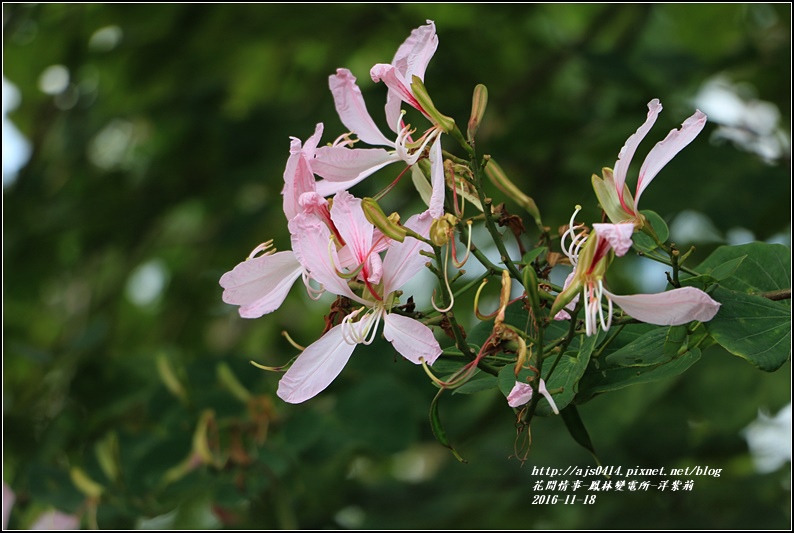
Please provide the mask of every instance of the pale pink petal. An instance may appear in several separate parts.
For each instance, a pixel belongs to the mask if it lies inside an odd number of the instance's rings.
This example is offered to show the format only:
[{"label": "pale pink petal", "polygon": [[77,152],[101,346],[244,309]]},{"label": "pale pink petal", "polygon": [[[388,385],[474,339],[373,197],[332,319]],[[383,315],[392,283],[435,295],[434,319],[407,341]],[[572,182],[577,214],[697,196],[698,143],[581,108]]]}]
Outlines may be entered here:
[{"label": "pale pink petal", "polygon": [[444,208],[445,192],[446,186],[444,172],[443,159],[440,136],[439,134],[430,149],[429,154],[429,158],[431,166],[431,180],[432,192],[429,204],[429,212],[433,218],[440,218],[444,213]]},{"label": "pale pink petal", "polygon": [[356,83],[356,79],[348,69],[337,69],[337,74],[329,77],[329,85],[334,98],[336,109],[343,124],[363,141],[371,145],[380,145],[393,147],[394,143],[385,137],[378,128],[368,112],[361,92]]},{"label": "pale pink petal", "polygon": [[242,318],[258,318],[279,308],[283,302],[296,279],[302,274],[303,268],[292,251],[284,251],[269,255],[265,255],[244,261],[236,266],[233,270],[226,273],[220,278],[220,285],[225,289],[222,296],[223,301],[230,304],[240,306],[239,313]]},{"label": "pale pink petal", "polygon": [[2,528],[3,530],[7,529],[9,519],[11,511],[15,502],[15,494],[11,488],[3,480],[2,485]]},{"label": "pale pink petal", "polygon": [[291,137],[290,155],[288,159],[284,174],[284,186],[282,191],[283,199],[283,207],[288,221],[301,212],[297,202],[302,194],[315,191],[315,178],[311,168],[310,161],[314,156],[315,150],[323,131],[323,123],[317,123],[315,132],[306,142],[305,146],[301,147],[301,141],[297,138]]},{"label": "pale pink petal", "polygon": [[427,19],[427,24],[413,30],[409,37],[406,40],[398,49],[392,61],[392,63],[397,69],[406,79],[410,79],[414,74],[424,81],[424,75],[427,67],[438,46],[438,38],[436,34],[436,29],[433,21]]},{"label": "pale pink petal", "polygon": [[635,199],[635,206],[639,206],[639,200],[642,193],[662,168],[679,152],[691,142],[702,130],[707,120],[707,116],[698,109],[694,114],[683,122],[682,126],[679,130],[673,129],[664,140],[658,143],[648,154],[640,170]]},{"label": "pale pink petal", "polygon": [[326,224],[311,216],[301,214],[289,222],[289,229],[292,239],[292,247],[297,259],[309,273],[312,278],[322,285],[324,289],[338,295],[344,296],[363,304],[363,301],[351,291],[346,281],[337,274],[336,268],[340,264],[335,244],[331,240],[331,234]]},{"label": "pale pink petal", "polygon": [[[380,258],[372,251],[373,247],[374,226],[367,219],[361,207],[361,200],[344,191],[335,194],[331,211],[331,217],[333,222],[346,244],[355,259],[355,267],[364,263],[365,265],[362,271],[362,276],[372,283],[378,283],[382,274]],[[378,258],[373,260],[373,256]]]},{"label": "pale pink petal", "polygon": [[507,395],[508,406],[515,408],[519,407],[527,403],[532,399],[533,391],[530,384],[523,382],[516,382],[510,393]]},{"label": "pale pink petal", "polygon": [[415,319],[389,312],[385,317],[383,335],[405,359],[419,365],[423,360],[431,366],[442,352],[439,344],[430,328]]},{"label": "pale pink petal", "polygon": [[624,190],[624,186],[628,169],[634,154],[638,146],[655,122],[662,109],[662,105],[658,99],[654,99],[648,103],[649,111],[645,123],[639,127],[635,133],[629,137],[625,144],[619,152],[618,159],[615,165],[613,175],[618,196],[623,203]]},{"label": "pale pink petal", "polygon": [[32,530],[74,530],[79,529],[79,518],[75,516],[66,514],[59,511],[52,510],[42,514],[31,527]]},{"label": "pale pink petal", "polygon": [[343,338],[342,327],[355,327],[356,324],[336,325],[318,340],[305,349],[281,379],[278,386],[277,395],[286,402],[295,404],[303,402],[315,396],[326,388],[341,372],[355,349],[356,344],[350,344]]},{"label": "pale pink petal", "polygon": [[347,189],[382,168],[400,159],[397,154],[380,148],[366,149],[352,149],[340,146],[333,147],[327,146],[317,149],[316,157],[312,162],[312,171],[326,180],[345,184]]},{"label": "pale pink petal", "polygon": [[593,228],[596,234],[599,238],[603,238],[607,240],[617,256],[623,256],[632,247],[632,238],[635,228],[633,222],[615,224],[605,223],[594,223]]},{"label": "pale pink petal", "polygon": [[[383,266],[384,273],[383,277],[384,295],[388,295],[392,292],[399,289],[422,270],[431,259],[419,253],[422,251],[433,251],[429,245],[408,235],[401,244],[399,241],[392,241],[384,259]],[[405,223],[406,227],[425,237],[429,236],[429,230],[434,218],[427,212],[418,215],[414,215]]]},{"label": "pale pink petal", "polygon": [[[577,294],[576,295],[565,307],[565,308],[556,313],[553,319],[558,321],[571,319],[571,315],[565,309],[572,311],[574,310],[579,300],[580,296],[581,295]],[[569,286],[575,277],[576,273],[576,268],[567,276],[563,286],[563,291]]]},{"label": "pale pink petal", "polygon": [[[532,399],[533,393],[532,387],[530,384],[523,382],[517,382],[507,397],[508,405],[511,407],[516,408],[526,404]],[[539,381],[538,392],[546,398],[555,414],[559,414],[559,411],[551,395],[547,389],[544,380],[542,379]]]},{"label": "pale pink petal", "polygon": [[721,304],[715,301],[707,294],[701,290],[693,287],[685,287],[657,294],[617,295],[611,293],[605,289],[604,293],[630,316],[643,322],[658,325],[679,325],[688,323],[695,320],[702,322],[706,322],[712,319],[717,313]]},{"label": "pale pink petal", "polygon": [[392,65],[388,64],[377,64],[369,71],[374,82],[378,82],[382,81],[388,88],[386,108],[386,117],[388,125],[393,131],[398,132],[397,125],[400,119],[401,102],[407,103],[427,116],[427,114],[413,95],[410,85],[412,80],[404,78],[402,74]]},{"label": "pale pink petal", "polygon": [[552,395],[548,391],[545,384],[544,380],[540,378],[538,390],[540,394],[544,396],[550,405],[550,406],[555,414],[559,414],[559,411],[554,401]]}]

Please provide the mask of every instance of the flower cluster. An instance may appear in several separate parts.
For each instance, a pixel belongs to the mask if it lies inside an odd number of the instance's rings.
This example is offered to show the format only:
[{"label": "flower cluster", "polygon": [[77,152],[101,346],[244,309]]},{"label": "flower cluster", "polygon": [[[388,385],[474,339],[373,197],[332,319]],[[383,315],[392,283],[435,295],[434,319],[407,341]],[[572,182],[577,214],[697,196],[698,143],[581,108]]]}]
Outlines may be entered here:
[{"label": "flower cluster", "polygon": [[[677,286],[663,294],[618,296],[607,289],[605,277],[611,263],[634,247],[634,234],[641,231],[655,236],[652,226],[636,206],[644,190],[664,166],[702,131],[707,118],[699,110],[651,150],[642,166],[633,196],[626,185],[627,168],[638,146],[662,110],[658,100],[651,100],[647,120],[626,142],[614,167],[591,179],[599,202],[610,222],[593,224],[591,229],[576,222],[577,209],[558,242],[565,260],[538,259],[522,262],[511,259],[496,225],[509,227],[520,245],[524,229],[520,218],[495,205],[484,190],[484,176],[517,201],[532,216],[541,232],[541,244],[553,240],[533,199],[518,189],[488,155],[478,159],[473,141],[488,100],[485,86],[476,87],[466,139],[452,120],[437,110],[424,84],[425,72],[439,42],[432,21],[414,30],[397,51],[391,63],[373,65],[370,76],[387,87],[385,115],[390,132],[380,131],[369,112],[354,75],[342,67],[329,77],[329,87],[341,122],[348,130],[326,146],[319,145],[325,127],[320,123],[305,142],[293,137],[284,174],[283,204],[292,250],[276,252],[271,240],[255,248],[247,259],[220,278],[224,302],[239,306],[239,316],[255,319],[278,309],[299,277],[313,300],[325,292],[338,296],[321,337],[303,350],[279,382],[277,395],[289,403],[302,403],[324,390],[340,374],[358,344],[371,344],[380,334],[407,360],[423,367],[440,389],[460,387],[481,369],[496,376],[500,367],[510,366],[516,377],[523,368],[535,372],[525,381],[514,381],[506,401],[521,414],[536,392],[544,396],[555,414],[560,412],[553,396],[560,391],[547,388],[551,370],[541,375],[542,359],[554,351],[561,354],[571,342],[572,334],[549,343],[553,350],[544,348],[542,331],[554,320],[572,320],[571,331],[589,337],[610,327],[619,307],[634,320],[662,326],[712,320],[720,305],[699,288]],[[385,216],[375,199],[355,197],[349,189],[391,164],[404,165],[410,173],[428,208],[401,221],[400,215]],[[481,284],[476,299],[489,276],[502,276],[501,303],[487,340],[472,345],[455,317],[455,295]],[[437,276],[441,289],[442,308],[433,301],[434,312],[422,313],[401,302],[403,285],[427,267]],[[455,249],[461,244],[485,266],[486,274],[456,291],[451,287],[464,273],[448,274],[448,258],[459,269],[463,263]],[[511,302],[511,278],[523,282],[523,309],[528,311],[523,330],[506,321],[506,311]],[[471,241],[471,225],[482,220],[501,256],[501,265],[494,264]],[[460,369],[444,382],[427,368],[443,355],[463,358]],[[556,295],[547,275],[557,263],[570,264],[574,269]],[[407,123],[403,103],[413,108],[428,122],[423,131]],[[468,158],[458,158],[441,150],[444,135],[458,142]],[[455,343],[443,350],[431,327],[440,327]],[[477,209],[476,214],[467,218],[458,198],[468,199]],[[575,314],[584,309],[583,330]]]}]

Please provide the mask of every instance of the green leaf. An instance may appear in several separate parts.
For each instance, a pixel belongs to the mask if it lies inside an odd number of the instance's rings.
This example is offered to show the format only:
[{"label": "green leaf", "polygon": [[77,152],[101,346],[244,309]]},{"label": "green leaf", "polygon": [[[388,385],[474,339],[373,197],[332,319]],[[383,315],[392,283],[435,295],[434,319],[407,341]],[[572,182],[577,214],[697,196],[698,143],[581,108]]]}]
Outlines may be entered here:
[{"label": "green leaf", "polygon": [[544,246],[541,246],[529,251],[525,253],[522,259],[522,263],[526,264],[530,263],[539,257],[544,253],[547,252],[548,248]]},{"label": "green leaf", "polygon": [[[791,250],[784,245],[755,242],[742,245],[732,246],[722,246],[717,249],[697,267],[697,271],[704,274],[708,274],[721,281],[721,287],[744,293],[756,293],[790,288],[791,280]],[[738,259],[733,275],[717,278],[722,274]]]},{"label": "green leaf", "polygon": [[[669,229],[662,217],[655,212],[650,210],[640,211],[646,218],[661,242],[665,242],[669,236]],[[635,246],[643,252],[647,252],[655,250],[658,246],[654,240],[646,234],[642,232],[636,232],[632,238]]]},{"label": "green leaf", "polygon": [[731,353],[743,358],[760,369],[769,372],[777,370],[791,357],[791,308],[788,302],[773,301],[766,298],[719,287],[712,292],[712,297],[722,304],[718,313],[710,322],[705,323],[706,329],[718,343]]},{"label": "green leaf", "polygon": [[[633,385],[661,380],[676,376],[682,373],[699,360],[701,353],[698,348],[693,348],[680,356],[668,362],[652,366],[636,366],[630,367],[616,366],[587,372],[579,383],[579,394],[577,398],[577,404],[588,400],[597,394],[620,389]],[[659,351],[662,352],[662,346],[659,346]]]},{"label": "green leaf", "polygon": [[657,327],[652,330],[634,339],[627,345],[603,358],[604,361],[608,367],[648,367],[666,363],[672,358],[665,353],[665,343],[667,339],[668,329],[661,327]]},{"label": "green leaf", "polygon": [[444,391],[444,389],[440,389],[432,401],[429,414],[432,432],[439,443],[451,450],[451,451],[458,461],[465,463],[467,463],[452,446],[447,437],[445,431],[441,422],[438,407],[439,398]]},{"label": "green leaf", "polygon": [[453,390],[453,394],[471,394],[483,391],[498,388],[497,377],[484,372],[477,371],[477,373],[465,383],[459,387]]},{"label": "green leaf", "polygon": [[[554,368],[553,374],[549,377],[549,373],[554,365],[549,361],[545,361],[543,374],[547,389],[552,390],[562,388],[562,392],[552,395],[559,410],[563,410],[572,402],[578,391],[578,384],[586,370],[597,341],[597,336],[581,336],[581,347],[578,352],[567,352],[561,356],[559,363]],[[541,401],[537,407],[536,414],[551,415],[553,411],[547,401]]]},{"label": "green leaf", "polygon": [[589,435],[575,405],[570,405],[561,411],[561,415],[566,426],[573,439],[584,448],[590,452],[599,467],[601,462],[597,455]]}]

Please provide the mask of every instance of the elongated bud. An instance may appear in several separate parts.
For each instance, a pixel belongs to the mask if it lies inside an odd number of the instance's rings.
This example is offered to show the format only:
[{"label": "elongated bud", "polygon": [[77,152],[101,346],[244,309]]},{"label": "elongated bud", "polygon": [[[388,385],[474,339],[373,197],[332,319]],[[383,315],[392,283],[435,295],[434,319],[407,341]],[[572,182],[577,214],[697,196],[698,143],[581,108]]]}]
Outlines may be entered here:
[{"label": "elongated bud", "polygon": [[538,282],[537,275],[534,268],[531,264],[527,264],[524,268],[523,273],[523,284],[527,294],[528,299],[536,321],[540,319],[540,298],[538,290]]},{"label": "elongated bud", "polygon": [[444,115],[437,110],[428,94],[426,89],[421,79],[414,74],[412,80],[411,89],[416,99],[433,122],[439,125],[445,133],[449,134],[456,125],[453,119]]},{"label": "elongated bud", "polygon": [[396,212],[387,217],[375,200],[371,198],[363,198],[361,202],[361,206],[367,220],[388,237],[399,242],[403,242],[407,234],[406,229],[399,224],[400,217]]},{"label": "elongated bud", "polygon": [[437,246],[442,246],[448,242],[453,229],[457,223],[457,219],[452,214],[446,213],[441,218],[435,219],[431,225],[429,236],[429,239]]},{"label": "elongated bud", "polygon": [[216,368],[216,374],[221,384],[239,400],[244,403],[246,403],[251,399],[251,394],[240,382],[234,374],[230,367],[225,363],[220,363]]},{"label": "elongated bud", "polygon": [[79,467],[72,467],[70,470],[70,477],[75,486],[85,495],[92,498],[97,498],[101,496],[104,491],[104,487],[92,479]]},{"label": "elongated bud", "polygon": [[118,477],[119,471],[118,461],[119,453],[119,441],[116,432],[111,432],[104,438],[95,445],[94,449],[97,460],[103,472],[110,481],[115,482]]},{"label": "elongated bud", "polygon": [[158,354],[156,361],[157,371],[163,383],[169,391],[180,400],[183,402],[187,402],[187,392],[177,376],[168,358],[165,354]]},{"label": "elongated bud", "polygon": [[531,215],[539,228],[543,229],[541,217],[539,210],[533,199],[522,192],[507,176],[503,170],[494,160],[489,158],[487,163],[484,168],[486,176],[505,194],[510,197]]},{"label": "elongated bud", "polygon": [[470,142],[472,142],[479,128],[487,106],[488,96],[488,91],[485,85],[479,83],[475,88],[473,93],[471,113],[467,129],[467,137]]}]

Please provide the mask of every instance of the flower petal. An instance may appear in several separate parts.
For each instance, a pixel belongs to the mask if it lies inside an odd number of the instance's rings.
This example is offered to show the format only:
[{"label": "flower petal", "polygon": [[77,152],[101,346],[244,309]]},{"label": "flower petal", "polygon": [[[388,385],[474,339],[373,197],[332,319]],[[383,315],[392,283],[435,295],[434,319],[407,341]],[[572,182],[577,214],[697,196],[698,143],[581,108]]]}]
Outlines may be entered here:
[{"label": "flower petal", "polygon": [[712,319],[717,313],[721,304],[715,301],[702,290],[692,287],[684,287],[657,294],[615,295],[604,289],[604,293],[630,316],[643,322],[658,325],[679,325],[688,323],[694,320],[706,322]]},{"label": "flower petal", "polygon": [[312,278],[322,285],[324,289],[338,295],[344,296],[360,303],[364,303],[362,299],[354,294],[350,289],[346,280],[340,277],[336,272],[335,265],[340,265],[336,247],[332,241],[330,231],[325,223],[313,216],[301,214],[289,222],[289,229],[292,239],[292,247],[296,257],[301,264],[309,273]]},{"label": "flower petal", "polygon": [[31,527],[32,530],[48,530],[52,531],[57,530],[75,530],[79,529],[79,518],[73,515],[69,515],[56,510],[51,510],[40,515],[36,521]]},{"label": "flower petal", "polygon": [[426,69],[438,46],[438,38],[436,34],[436,29],[433,21],[427,19],[427,24],[414,29],[410,35],[398,49],[392,61],[392,65],[407,79],[412,79],[413,74],[423,80]]},{"label": "flower petal", "polygon": [[399,160],[397,154],[380,148],[364,149],[353,149],[340,146],[327,146],[318,148],[315,159],[311,162],[313,172],[331,182],[344,183],[346,190],[378,170],[391,163]]},{"label": "flower petal", "polygon": [[11,511],[15,502],[16,497],[14,491],[3,480],[2,485],[2,528],[3,530],[7,529]]},{"label": "flower petal", "polygon": [[507,397],[508,404],[510,407],[517,408],[527,403],[531,400],[533,393],[531,385],[527,383],[517,381]]},{"label": "flower petal", "polygon": [[[402,243],[396,241],[392,241],[383,262],[384,274],[383,278],[384,286],[384,295],[388,295],[392,292],[399,289],[425,267],[429,259],[419,252],[424,251],[433,251],[429,245],[408,235]],[[429,236],[429,230],[434,218],[427,212],[410,217],[404,226],[425,237]]]},{"label": "flower petal", "polygon": [[434,219],[443,216],[444,212],[445,189],[446,187],[443,163],[443,158],[440,139],[441,135],[438,135],[429,151],[429,158],[431,166],[431,179],[432,193],[429,204],[429,212]]},{"label": "flower petal", "polygon": [[679,130],[673,129],[664,140],[658,143],[648,154],[640,170],[635,199],[635,205],[639,205],[639,199],[642,193],[662,168],[679,152],[691,142],[702,130],[707,120],[707,116],[698,109],[694,114],[683,122],[682,126]]},{"label": "flower petal", "polygon": [[559,414],[559,411],[554,401],[552,395],[548,391],[545,384],[544,380],[540,379],[539,383],[538,392],[545,397],[549,404],[555,414]]},{"label": "flower petal", "polygon": [[360,264],[365,264],[361,274],[372,283],[378,283],[382,274],[380,257],[373,250],[374,225],[367,220],[361,205],[361,200],[354,197],[346,191],[342,191],[335,196],[331,210],[331,219],[353,257],[355,264],[352,268],[357,268]]},{"label": "flower petal", "polygon": [[605,223],[595,223],[592,225],[597,237],[606,239],[618,257],[623,256],[632,247],[632,236],[636,227],[631,221],[626,223],[613,224]]},{"label": "flower petal", "polygon": [[356,79],[348,69],[339,68],[336,75],[329,76],[329,84],[340,119],[345,126],[367,144],[378,146],[386,146],[393,147],[394,143],[385,137],[378,128],[368,112],[361,92],[356,83]]},{"label": "flower petal", "polygon": [[[638,146],[655,122],[662,109],[662,105],[658,99],[654,99],[647,104],[649,111],[645,123],[638,128],[635,133],[629,137],[619,153],[617,162],[615,163],[613,175],[617,193],[622,203],[624,194],[624,186],[629,165]],[[638,200],[635,197],[635,206]]]},{"label": "flower petal", "polygon": [[416,364],[421,364],[422,360],[431,366],[442,352],[439,344],[430,328],[415,319],[392,313],[385,315],[383,335],[403,357]]},{"label": "flower petal", "polygon": [[265,255],[244,261],[239,264],[231,271],[224,274],[221,278],[219,283],[225,289],[222,296],[223,301],[227,303],[240,306],[239,313],[242,318],[258,318],[279,308],[283,302],[295,280],[302,274],[303,268],[292,251],[284,251],[269,255]]},{"label": "flower petal", "polygon": [[342,325],[337,325],[303,351],[279,382],[277,395],[286,402],[295,404],[303,402],[315,396],[326,388],[339,375],[349,359],[357,345],[347,343],[342,334]]},{"label": "flower petal", "polygon": [[394,132],[398,132],[397,125],[400,120],[401,102],[405,102],[418,110],[426,116],[428,116],[414,96],[410,85],[412,82],[406,79],[393,65],[387,64],[377,64],[371,68],[370,72],[372,80],[377,83],[382,81],[388,88],[387,99],[385,110],[387,122],[389,126]]},{"label": "flower petal", "polygon": [[318,122],[314,133],[307,141],[302,149],[300,139],[292,137],[290,152],[284,174],[284,186],[282,190],[283,200],[283,208],[288,221],[295,217],[301,210],[299,206],[299,199],[302,194],[316,191],[315,178],[309,161],[314,157],[314,152],[323,130],[323,124]]}]

